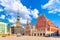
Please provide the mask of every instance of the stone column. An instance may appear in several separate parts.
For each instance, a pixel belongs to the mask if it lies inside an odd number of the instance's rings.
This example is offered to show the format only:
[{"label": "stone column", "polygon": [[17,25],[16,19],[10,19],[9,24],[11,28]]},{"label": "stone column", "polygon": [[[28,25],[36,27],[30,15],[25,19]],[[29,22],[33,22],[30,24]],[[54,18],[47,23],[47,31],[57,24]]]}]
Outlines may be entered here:
[{"label": "stone column", "polygon": [[30,36],[32,36],[32,31],[30,29]]},{"label": "stone column", "polygon": [[38,33],[36,33],[36,36],[38,36]]},{"label": "stone column", "polygon": [[37,29],[36,31],[36,36],[38,36]]},{"label": "stone column", "polygon": [[40,37],[40,32],[39,35]]},{"label": "stone column", "polygon": [[51,35],[51,26],[50,28],[50,37]]},{"label": "stone column", "polygon": [[45,37],[47,33],[47,28],[45,28]]},{"label": "stone column", "polygon": [[42,35],[43,37],[43,28],[41,29]]},{"label": "stone column", "polygon": [[42,31],[42,35],[43,37],[43,33]]},{"label": "stone column", "polygon": [[34,32],[32,35],[34,36]]},{"label": "stone column", "polygon": [[11,27],[10,30],[10,36],[12,34],[11,31]]}]

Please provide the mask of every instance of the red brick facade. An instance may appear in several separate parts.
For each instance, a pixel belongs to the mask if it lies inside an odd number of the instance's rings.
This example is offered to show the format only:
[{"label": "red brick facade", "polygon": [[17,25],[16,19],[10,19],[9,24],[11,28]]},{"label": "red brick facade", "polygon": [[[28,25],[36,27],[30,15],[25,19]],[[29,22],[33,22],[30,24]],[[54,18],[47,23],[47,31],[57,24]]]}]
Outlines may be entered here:
[{"label": "red brick facade", "polygon": [[44,28],[41,30],[45,30],[46,26],[46,19],[44,15],[42,15],[38,17],[36,23],[36,29]]},{"label": "red brick facade", "polygon": [[43,15],[41,15],[37,18],[36,25],[36,29],[38,30],[42,28],[42,30],[46,30],[45,29],[47,26],[47,31],[50,31],[50,27],[52,32],[56,32],[58,29],[50,20],[46,19],[47,18]]}]

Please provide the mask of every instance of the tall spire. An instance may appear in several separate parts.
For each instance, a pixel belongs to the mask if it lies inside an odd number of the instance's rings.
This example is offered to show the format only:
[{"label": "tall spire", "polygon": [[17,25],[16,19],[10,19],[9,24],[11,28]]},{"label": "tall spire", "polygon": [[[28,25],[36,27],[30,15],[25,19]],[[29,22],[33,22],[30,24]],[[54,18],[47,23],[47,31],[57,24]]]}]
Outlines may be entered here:
[{"label": "tall spire", "polygon": [[20,23],[20,14],[18,9],[17,18],[17,23],[21,24]]},{"label": "tall spire", "polygon": [[27,25],[29,25],[28,19],[27,21]]},{"label": "tall spire", "polygon": [[18,10],[17,17],[16,26],[19,27],[20,27],[20,17],[19,8]]}]

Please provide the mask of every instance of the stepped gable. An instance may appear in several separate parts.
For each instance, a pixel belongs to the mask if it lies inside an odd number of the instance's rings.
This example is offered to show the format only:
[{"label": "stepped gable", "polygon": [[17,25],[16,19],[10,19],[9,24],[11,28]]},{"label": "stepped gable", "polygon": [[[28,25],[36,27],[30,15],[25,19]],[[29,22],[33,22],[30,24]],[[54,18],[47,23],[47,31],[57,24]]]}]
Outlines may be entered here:
[{"label": "stepped gable", "polygon": [[51,28],[52,33],[53,32],[56,32],[58,29],[53,23],[52,21],[48,19],[42,14],[39,14],[41,15],[37,18],[36,25],[36,29],[40,30],[39,29],[45,30],[46,27],[49,32]]},{"label": "stepped gable", "polygon": [[[39,29],[39,28],[44,27],[45,29],[46,25],[46,18],[43,14],[39,14],[41,15],[37,18],[36,24],[36,28]],[[44,26],[42,26],[42,25],[43,25]]]}]

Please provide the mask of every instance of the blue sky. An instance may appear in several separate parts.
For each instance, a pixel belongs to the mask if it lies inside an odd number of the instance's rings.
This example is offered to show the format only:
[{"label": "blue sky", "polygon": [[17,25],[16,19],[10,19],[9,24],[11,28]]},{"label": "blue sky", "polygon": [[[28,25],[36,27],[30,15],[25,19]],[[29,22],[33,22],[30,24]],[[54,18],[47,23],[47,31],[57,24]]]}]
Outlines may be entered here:
[{"label": "blue sky", "polygon": [[31,23],[35,25],[36,24],[36,20],[37,18],[40,14],[41,13],[45,15],[47,19],[51,20],[54,24],[54,25],[59,26],[60,26],[60,0],[8,0],[10,1],[6,0],[0,0],[0,20],[4,20],[5,22],[14,23],[16,22],[16,16],[18,12],[19,9],[20,16],[20,20],[21,24],[26,24],[27,20]]}]

